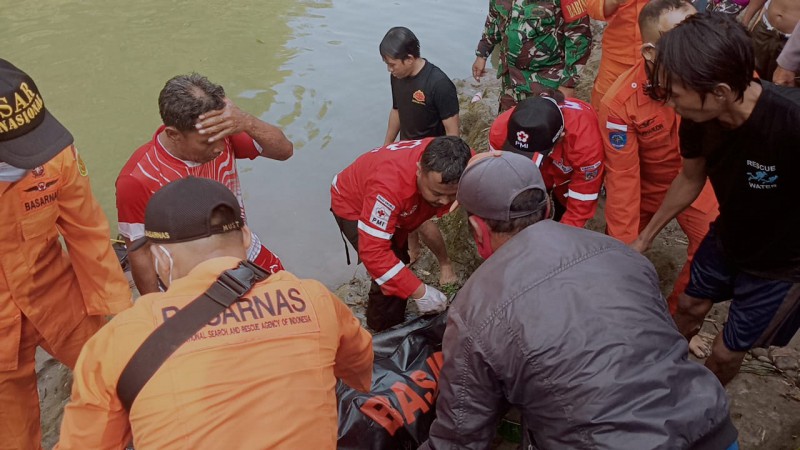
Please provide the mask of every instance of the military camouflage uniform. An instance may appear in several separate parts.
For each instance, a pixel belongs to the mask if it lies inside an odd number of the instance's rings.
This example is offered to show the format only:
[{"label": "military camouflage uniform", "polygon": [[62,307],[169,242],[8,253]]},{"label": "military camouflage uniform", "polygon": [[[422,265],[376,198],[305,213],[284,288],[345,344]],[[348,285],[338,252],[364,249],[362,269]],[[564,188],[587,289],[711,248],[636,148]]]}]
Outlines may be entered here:
[{"label": "military camouflage uniform", "polygon": [[536,2],[529,0],[491,0],[482,38],[475,55],[488,58],[495,46],[500,45],[500,64],[497,77],[502,79],[503,93],[501,97],[501,110],[510,108],[515,103],[547,89],[556,89],[560,86],[572,88],[577,84],[579,72],[589,57],[592,38],[588,15],[566,24],[561,8],[561,0],[547,0]]}]

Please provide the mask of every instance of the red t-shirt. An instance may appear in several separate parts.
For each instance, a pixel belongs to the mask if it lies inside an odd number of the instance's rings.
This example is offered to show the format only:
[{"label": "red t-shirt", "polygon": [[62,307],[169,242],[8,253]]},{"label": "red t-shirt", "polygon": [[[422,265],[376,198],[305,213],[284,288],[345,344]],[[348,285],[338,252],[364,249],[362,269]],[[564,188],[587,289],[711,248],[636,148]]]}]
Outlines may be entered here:
[{"label": "red t-shirt", "polygon": [[[144,220],[146,206],[151,196],[162,187],[170,182],[190,176],[213,179],[226,185],[236,196],[242,210],[243,219],[246,220],[241,187],[235,159],[253,159],[260,155],[260,151],[251,137],[244,132],[225,138],[225,149],[222,154],[213,160],[202,164],[194,164],[179,159],[170,154],[159,141],[158,135],[166,128],[162,125],[156,132],[152,139],[137,149],[122,169],[116,181],[116,201],[120,234],[131,240],[135,240],[144,236]],[[247,257],[252,261],[258,260],[263,247],[258,237],[254,233]]]}]

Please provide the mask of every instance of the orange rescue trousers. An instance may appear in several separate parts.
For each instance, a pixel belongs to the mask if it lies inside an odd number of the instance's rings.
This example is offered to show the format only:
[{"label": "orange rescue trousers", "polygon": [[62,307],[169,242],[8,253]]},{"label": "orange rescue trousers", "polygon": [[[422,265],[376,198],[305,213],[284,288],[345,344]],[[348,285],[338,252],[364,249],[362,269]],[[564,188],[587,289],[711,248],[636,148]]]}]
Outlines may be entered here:
[{"label": "orange rescue trousers", "polygon": [[31,449],[36,450],[41,449],[40,413],[35,360],[36,347],[40,346],[46,351],[72,370],[75,366],[80,350],[88,339],[106,323],[105,317],[97,316],[85,316],[73,331],[57,347],[47,343],[28,319],[23,316],[21,322],[21,340],[19,344],[19,360],[17,369],[12,371],[0,371],[0,449],[26,450]]}]

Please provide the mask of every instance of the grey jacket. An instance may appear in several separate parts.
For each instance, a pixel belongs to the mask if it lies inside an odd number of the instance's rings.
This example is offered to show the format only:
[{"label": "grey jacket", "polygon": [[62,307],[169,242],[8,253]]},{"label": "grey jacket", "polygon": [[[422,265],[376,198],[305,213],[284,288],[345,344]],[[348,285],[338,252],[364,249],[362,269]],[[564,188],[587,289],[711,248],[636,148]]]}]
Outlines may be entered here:
[{"label": "grey jacket", "polygon": [[735,441],[738,433],[730,422],[726,393],[710,370],[687,359],[688,346],[668,314],[654,268],[647,259],[616,240],[600,234],[546,220],[525,229],[505,244],[472,275],[451,305],[443,345],[444,358],[435,420],[423,449],[489,449],[498,421],[512,404],[521,411],[527,432],[534,449],[725,449]]},{"label": "grey jacket", "polygon": [[785,69],[793,72],[797,75],[800,71],[800,22],[798,22],[780,54],[777,59],[778,65]]}]

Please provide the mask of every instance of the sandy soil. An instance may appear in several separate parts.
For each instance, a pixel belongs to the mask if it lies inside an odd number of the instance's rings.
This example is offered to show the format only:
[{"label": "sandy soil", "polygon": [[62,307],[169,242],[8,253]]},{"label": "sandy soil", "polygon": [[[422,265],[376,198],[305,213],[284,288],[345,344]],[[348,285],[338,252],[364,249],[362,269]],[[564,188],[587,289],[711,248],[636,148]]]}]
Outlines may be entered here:
[{"label": "sandy soil", "polygon": [[[741,449],[768,449],[791,450],[800,448],[800,335],[785,349],[757,350],[747,358],[741,374],[728,386],[732,417],[740,432]],[[479,152],[487,149],[488,129],[497,110],[497,94],[499,84],[490,73],[480,84],[470,80],[456,81],[462,96],[462,133],[469,144]],[[57,441],[63,408],[68,399],[72,378],[68,370],[43,352],[37,355],[37,367],[43,429],[43,447],[50,449]],[[658,271],[664,296],[668,295],[676,277],[686,258],[686,237],[674,221],[660,235],[647,255]],[[467,229],[463,215],[456,214],[442,218],[440,223],[445,235],[450,255],[455,264],[460,279],[458,285],[462,284],[480,263]],[[368,279],[356,278],[337,289],[337,293],[363,322]],[[420,259],[412,267],[425,282],[435,285],[438,279],[438,268],[434,257],[425,249]],[[584,80],[577,89],[577,97],[588,100],[600,55],[598,42],[583,76]],[[716,306],[707,319],[703,332],[712,337],[721,328],[727,313],[726,305]],[[601,232],[604,228],[602,201],[597,213],[586,227]],[[498,440],[497,449],[514,449],[516,445]],[[596,23],[594,29],[597,42],[602,34],[602,26]],[[483,99],[475,103],[469,103],[476,92],[481,92]],[[407,314],[409,318],[417,315],[412,301]]]}]

